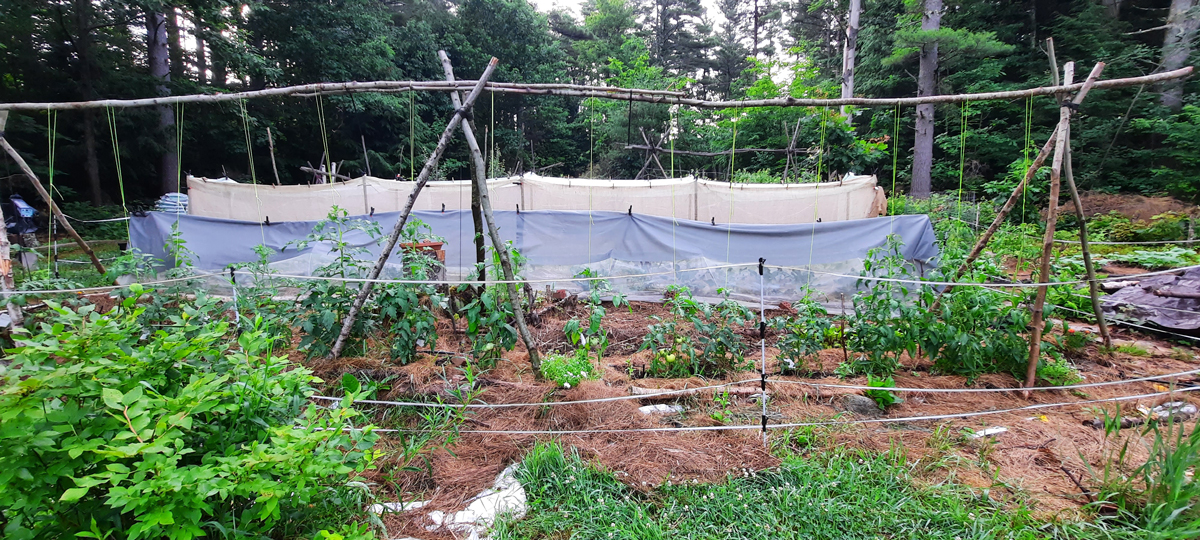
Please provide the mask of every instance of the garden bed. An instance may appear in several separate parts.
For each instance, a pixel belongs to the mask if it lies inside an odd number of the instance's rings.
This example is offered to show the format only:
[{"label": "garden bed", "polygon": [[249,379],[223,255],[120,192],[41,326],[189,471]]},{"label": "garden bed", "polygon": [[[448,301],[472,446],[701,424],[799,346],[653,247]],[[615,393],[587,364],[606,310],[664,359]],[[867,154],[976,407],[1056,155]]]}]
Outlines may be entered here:
[{"label": "garden bed", "polygon": [[[832,375],[855,352],[832,348],[816,353],[809,368],[814,376],[779,375],[778,348],[767,347],[767,371],[772,381],[768,411],[770,423],[839,422],[829,425],[771,430],[771,445],[789,445],[800,453],[846,448],[880,451],[901,447],[917,477],[932,484],[950,480],[985,490],[994,500],[1029,503],[1041,517],[1077,515],[1095,484],[1091,470],[1102,470],[1117,442],[1083,423],[1097,418],[1099,408],[1115,411],[1114,403],[1084,404],[1088,401],[1164,391],[1171,382],[1143,382],[1073,391],[1038,391],[1026,399],[1017,392],[961,393],[897,393],[902,401],[887,408],[882,419],[1008,410],[1035,404],[1082,403],[1048,409],[1008,412],[968,418],[878,423],[842,423],[865,418],[846,411],[840,396],[862,392],[801,384],[866,385],[867,377],[838,378]],[[538,441],[556,439],[611,471],[628,486],[645,491],[668,481],[716,482],[743,468],[761,469],[777,465],[776,453],[764,449],[760,431],[753,429],[724,431],[542,434],[469,433],[473,431],[554,431],[607,430],[759,424],[760,404],[744,392],[709,391],[687,395],[584,404],[471,410],[450,445],[435,444],[401,458],[392,457],[371,475],[393,495],[405,501],[432,498],[431,508],[456,510]],[[626,307],[608,307],[603,322],[612,344],[601,362],[602,376],[569,389],[533,377],[523,347],[507,352],[494,368],[477,375],[477,404],[534,403],[629,396],[633,388],[682,389],[745,380],[757,389],[757,371],[732,372],[720,378],[631,378],[630,366],[645,366],[651,352],[637,350],[648,327],[665,314],[664,304],[633,302]],[[374,381],[390,380],[376,395],[382,400],[453,400],[452,388],[462,388],[464,377],[451,356],[423,354],[409,365],[397,365],[386,358],[386,347],[371,345],[378,356],[306,362],[325,381],[339,381],[345,372]],[[1087,345],[1071,359],[1086,383],[1121,380],[1197,369],[1196,351],[1116,330],[1118,342],[1139,342],[1114,351],[1103,351],[1095,344]],[[1020,382],[1006,374],[983,374],[969,384],[965,376],[937,375],[931,360],[904,354],[893,377],[895,387],[940,389],[1017,387]],[[542,352],[572,349],[562,330],[567,320],[587,317],[587,306],[577,305],[564,311],[550,310],[532,330]],[[384,428],[417,428],[422,424],[414,409],[376,408],[376,424]],[[438,350],[470,353],[470,343],[443,318],[438,320]],[[423,512],[387,517],[390,529],[424,534]],[[646,415],[637,407],[653,403],[682,404],[684,413]],[[758,366],[757,328],[749,324],[738,331],[752,348],[748,356]],[[972,439],[964,435],[997,425],[1008,429],[996,437]],[[1122,410],[1154,406],[1167,398],[1121,402]],[[1145,460],[1146,449],[1141,444],[1130,444],[1130,462]],[[384,436],[384,447],[403,444],[411,435]],[[1196,385],[1195,375],[1176,381],[1180,385]],[[772,330],[767,343],[776,342],[779,333]],[[1120,434],[1136,437],[1135,429]]]}]

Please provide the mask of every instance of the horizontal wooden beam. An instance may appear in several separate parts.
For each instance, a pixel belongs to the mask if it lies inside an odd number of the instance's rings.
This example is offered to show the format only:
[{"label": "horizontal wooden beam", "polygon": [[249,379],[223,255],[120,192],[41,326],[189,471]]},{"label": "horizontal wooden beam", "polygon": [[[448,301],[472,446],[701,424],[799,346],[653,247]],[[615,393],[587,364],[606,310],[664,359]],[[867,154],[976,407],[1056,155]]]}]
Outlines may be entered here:
[{"label": "horizontal wooden beam", "polygon": [[[484,90],[505,94],[549,95],[607,99],[687,106],[705,109],[719,109],[765,107],[829,107],[847,105],[868,107],[889,106],[913,106],[926,103],[951,103],[993,100],[1011,100],[1027,97],[1077,92],[1084,84],[1043,87],[1009,91],[900,98],[851,98],[817,99],[792,97],[741,101],[717,101],[686,98],[682,92],[564,84],[487,83]],[[0,103],[0,110],[21,111],[72,110],[111,107],[116,108],[145,107],[183,103],[212,103],[271,97],[350,94],[365,92],[384,93],[417,91],[444,92],[469,90],[477,81],[460,80],[453,83],[442,81],[390,81],[322,83],[239,92],[172,96],[140,99],[114,99],[78,102]],[[1189,66],[1178,70],[1138,77],[1105,80],[1096,82],[1092,89],[1116,88],[1151,84],[1192,75],[1193,67]]]}]

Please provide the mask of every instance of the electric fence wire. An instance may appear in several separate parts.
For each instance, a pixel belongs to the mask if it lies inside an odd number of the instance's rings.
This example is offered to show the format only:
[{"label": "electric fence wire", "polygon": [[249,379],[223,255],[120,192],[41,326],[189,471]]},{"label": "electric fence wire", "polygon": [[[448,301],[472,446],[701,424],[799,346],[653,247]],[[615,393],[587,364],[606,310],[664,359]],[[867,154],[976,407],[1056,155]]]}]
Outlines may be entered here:
[{"label": "electric fence wire", "polygon": [[[875,418],[768,424],[766,429],[787,429],[803,427],[841,426],[864,424],[879,424],[936,421],[978,417],[1073,406],[1077,406],[1155,398],[1200,390],[1199,386],[1167,391],[1090,400],[1036,404],[1013,408],[941,414],[885,418]],[[582,429],[572,430],[455,430],[455,434],[530,435],[559,435],[621,433],[676,432],[726,431],[761,429],[761,424],[743,424],[737,425],[697,426],[650,428]],[[392,429],[367,427],[369,428],[340,428],[344,431],[359,431],[368,430],[375,433],[434,433],[434,430],[410,428]],[[338,428],[311,428],[318,431],[335,430]]]}]

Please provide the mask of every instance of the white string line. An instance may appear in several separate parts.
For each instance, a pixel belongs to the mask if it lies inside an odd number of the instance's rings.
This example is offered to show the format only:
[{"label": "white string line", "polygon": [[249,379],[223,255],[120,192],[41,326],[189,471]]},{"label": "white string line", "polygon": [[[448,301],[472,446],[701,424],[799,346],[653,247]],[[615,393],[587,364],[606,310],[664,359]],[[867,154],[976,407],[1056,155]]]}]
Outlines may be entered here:
[{"label": "white string line", "polygon": [[[459,409],[463,408],[490,409],[525,407],[557,406],[645,399],[674,395],[695,393],[704,390],[723,388],[742,384],[759,383],[759,379],[747,379],[739,381],[714,385],[675,390],[665,390],[659,393],[647,394],[634,394],[622,396],[573,401],[553,401],[533,403],[495,404],[462,404],[418,402],[404,402],[355,399],[354,403],[394,406]],[[311,399],[330,401],[341,401],[345,398],[313,395]]]},{"label": "white string line", "polygon": [[[1178,393],[1200,390],[1199,386],[1170,391],[1072,402],[1061,402],[1042,404],[1036,404],[1008,409],[888,418],[864,419],[841,421],[832,421],[768,424],[767,429],[884,423],[891,423],[929,421],[977,417],[1068,406],[1075,406],[1153,398]],[[454,430],[458,434],[555,435],[572,434],[662,432],[717,431],[762,429],[761,424],[743,424],[741,425],[608,429],[580,430]],[[437,433],[433,430],[411,429],[369,428],[342,428],[343,431],[362,431],[366,429],[376,433]],[[338,428],[312,428],[317,431],[334,430]]]},{"label": "white string line", "polygon": [[287,279],[308,280],[317,280],[343,282],[388,284],[386,283],[407,284],[444,285],[482,285],[507,284],[542,283],[584,282],[670,275],[682,272],[696,272],[709,270],[756,266],[758,263],[736,263],[693,268],[634,274],[606,276],[502,280],[415,280],[409,279],[363,278],[295,275],[289,274],[270,274],[274,277]]},{"label": "white string line", "polygon": [[[110,286],[61,289],[39,290],[0,291],[0,296],[25,295],[54,294],[73,293],[89,293],[108,292],[129,287],[129,285],[114,285]],[[168,279],[135,283],[139,285],[155,285],[186,281],[208,277],[216,275],[220,275],[220,273],[202,273],[192,275]]]},{"label": "white string line", "polygon": [[[948,388],[944,389],[932,388],[876,387],[861,385],[847,385],[776,379],[767,379],[768,384],[791,384],[853,390],[881,390],[916,393],[991,393],[1025,391],[1046,391],[1069,390],[1107,386],[1114,386],[1167,379],[1200,373],[1200,369],[1129,379],[1072,385],[1040,387],[992,388]],[[416,402],[405,402],[374,400],[354,400],[354,403],[380,405],[456,409],[464,408],[487,409],[526,407],[558,406],[646,399],[672,395],[695,393],[699,391],[760,382],[754,379],[748,379],[735,382],[687,389],[671,390],[650,394],[635,394],[613,397],[571,401],[554,401],[531,403],[493,404],[459,404]],[[310,399],[339,402],[344,398],[314,395]]]},{"label": "white string line", "polygon": [[[1049,286],[1088,284],[1091,280],[1083,279],[1071,281],[1051,281],[1043,283],[986,283],[934,281],[854,275],[820,271],[807,268],[775,265],[765,265],[766,267],[775,269],[801,271],[824,275],[868,281],[876,281],[917,284],[921,285],[962,287],[963,286],[976,286],[988,288],[1028,288]],[[1138,274],[1099,278],[1093,281],[1100,282],[1126,280],[1153,276],[1200,268],[1200,264]]]},{"label": "white string line", "polygon": [[127,221],[131,218],[129,216],[112,218],[95,220],[86,220],[73,217],[64,213],[62,215],[71,220],[81,223],[103,223],[110,222]]},{"label": "white string line", "polygon": [[833,388],[860,390],[882,390],[917,393],[979,393],[1002,392],[1074,390],[1078,389],[1129,384],[1167,379],[1200,373],[1199,369],[1180,372],[1129,379],[1059,386],[995,388],[949,388],[945,389],[929,388],[883,387],[875,387],[863,385],[852,385],[821,383],[802,381],[775,379],[769,379],[768,383],[785,384],[791,384]]},{"label": "white string line", "polygon": [[[1089,245],[1151,245],[1174,244],[1187,244],[1200,242],[1200,239],[1192,239],[1188,240],[1160,241],[1093,241],[1089,240]],[[1072,244],[1080,244],[1080,241],[1072,240],[1054,239],[1054,242]]]}]

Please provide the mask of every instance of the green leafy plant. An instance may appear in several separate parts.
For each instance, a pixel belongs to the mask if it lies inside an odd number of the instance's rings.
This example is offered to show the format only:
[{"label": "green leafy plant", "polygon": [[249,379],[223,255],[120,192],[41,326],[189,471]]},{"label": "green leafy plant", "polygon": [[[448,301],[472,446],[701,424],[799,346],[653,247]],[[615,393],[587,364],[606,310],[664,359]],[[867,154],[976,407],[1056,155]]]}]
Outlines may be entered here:
[{"label": "green leafy plant", "polygon": [[[587,282],[588,292],[584,297],[584,304],[588,313],[586,326],[577,318],[572,318],[564,324],[564,331],[571,343],[577,347],[586,349],[595,354],[597,361],[601,360],[609,344],[608,332],[602,327],[603,319],[608,310],[604,307],[602,297],[607,294],[612,298],[611,302],[614,308],[627,304],[624,296],[613,291],[608,281],[601,279],[595,279]],[[596,278],[597,274],[590,269],[585,269],[574,277]]]},{"label": "green leafy plant", "polygon": [[901,400],[892,391],[881,389],[884,388],[890,388],[895,386],[893,377],[877,378],[873,375],[868,374],[868,386],[875,388],[881,388],[880,390],[864,390],[864,395],[874,400],[881,410],[885,410],[889,406],[900,402]]},{"label": "green leafy plant", "polygon": [[803,298],[791,304],[796,313],[792,315],[777,317],[770,321],[771,326],[781,331],[781,335],[776,345],[780,352],[777,357],[782,374],[804,373],[807,369],[808,360],[824,348],[831,338],[840,344],[840,336],[834,334],[841,329],[834,327],[822,306],[807,294]]},{"label": "green leafy plant", "polygon": [[656,315],[651,317],[656,323],[649,325],[647,333],[639,350],[649,350],[651,354],[647,370],[647,375],[660,377],[689,376],[695,374],[697,369],[695,345],[691,336],[687,331],[692,319],[700,308],[687,287],[673,285],[668,288],[665,298],[665,304],[670,314],[665,318]]},{"label": "green leafy plant", "polygon": [[1040,361],[1036,371],[1037,377],[1051,386],[1064,386],[1076,384],[1083,380],[1077,369],[1065,358],[1044,358]]},{"label": "green leafy plant", "polygon": [[473,358],[484,367],[493,366],[502,356],[504,351],[511,350],[517,342],[517,331],[511,322],[513,318],[513,312],[507,293],[502,286],[492,286],[482,289],[476,297],[462,307],[461,312],[467,323],[466,334],[471,341]]},{"label": "green leafy plant", "polygon": [[87,305],[74,312],[50,301],[50,314],[34,333],[22,334],[11,352],[0,395],[0,447],[0,499],[8,537],[172,538],[235,535],[272,536],[280,525],[301,520],[346,492],[350,475],[372,466],[370,450],[376,437],[369,429],[344,430],[360,417],[351,407],[353,393],[337,408],[328,409],[306,404],[316,378],[307,370],[270,353],[273,343],[259,318],[254,327],[233,341],[226,321],[183,320],[184,328],[146,333],[133,295],[105,315]]},{"label": "green leafy plant", "polygon": [[383,324],[391,323],[386,328],[386,338],[390,344],[390,356],[404,365],[414,360],[419,347],[432,345],[437,341],[436,316],[421,298],[427,298],[429,302],[444,303],[431,286],[427,286],[393,283],[379,288],[373,301]]},{"label": "green leafy plant", "polygon": [[[860,353],[850,364],[855,373],[885,375],[893,374],[900,364],[900,354],[906,353],[915,358],[919,344],[916,338],[925,324],[927,313],[915,305],[916,293],[909,284],[895,281],[860,279],[857,286],[864,289],[854,294],[853,303],[855,312],[847,342],[850,349]],[[869,250],[862,273],[863,277],[914,279],[903,258],[900,239],[890,234],[883,246]]]},{"label": "green leafy plant", "polygon": [[[334,205],[326,217],[315,225],[312,232],[304,238],[287,245],[296,249],[306,249],[314,245],[329,247],[323,255],[331,255],[333,259],[314,270],[313,276],[337,278],[364,278],[372,263],[363,257],[369,253],[366,248],[356,244],[354,239],[365,235],[370,243],[378,243],[383,233],[376,222],[350,218],[348,212]],[[359,285],[347,282],[316,279],[305,282],[298,300],[298,325],[303,334],[299,347],[311,356],[328,355],[341,330],[341,323],[357,296]],[[346,348],[349,354],[361,353],[364,341],[374,322],[370,316],[361,316],[356,318],[348,336]]]},{"label": "green leafy plant", "polygon": [[542,375],[547,379],[555,381],[557,385],[568,389],[577,386],[583,380],[600,378],[600,371],[593,363],[587,349],[581,348],[570,354],[549,354],[544,357],[541,364]]}]

